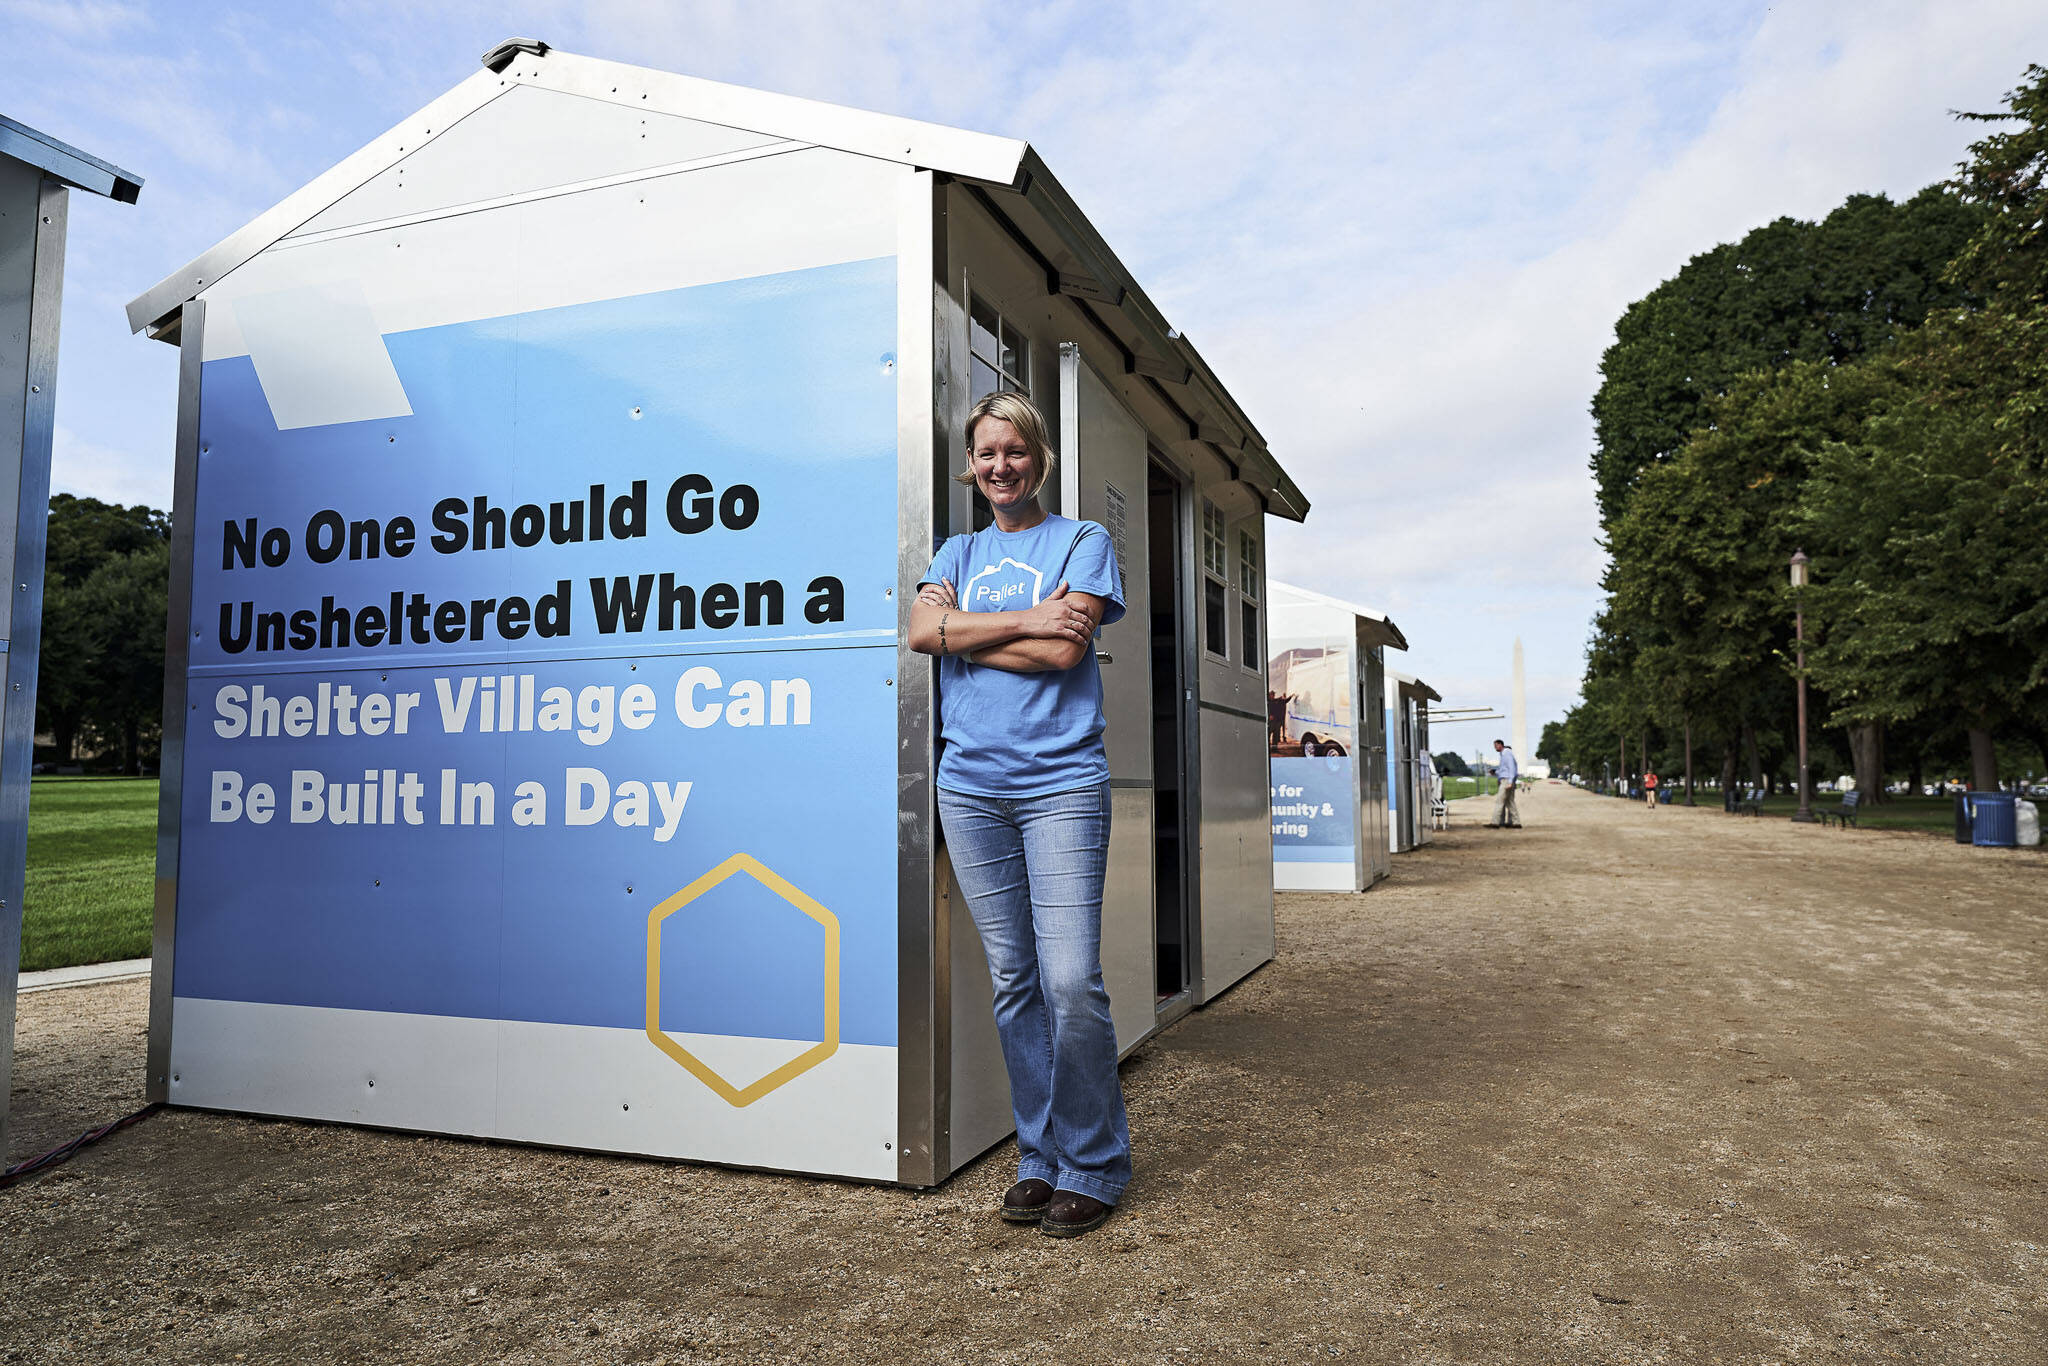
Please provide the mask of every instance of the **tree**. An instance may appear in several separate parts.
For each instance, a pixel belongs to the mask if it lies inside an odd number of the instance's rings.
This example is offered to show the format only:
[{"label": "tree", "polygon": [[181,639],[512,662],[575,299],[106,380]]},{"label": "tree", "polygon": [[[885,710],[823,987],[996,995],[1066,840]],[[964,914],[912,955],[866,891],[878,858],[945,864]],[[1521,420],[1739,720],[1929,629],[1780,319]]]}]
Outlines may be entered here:
[{"label": "tree", "polygon": [[46,578],[72,583],[81,582],[105,561],[168,541],[170,529],[169,515],[142,504],[125,507],[92,498],[60,493],[51,497],[47,527]]},{"label": "tree", "polygon": [[1997,786],[1997,731],[2009,728],[2043,742],[2048,705],[2048,573],[2041,566],[2048,535],[2048,276],[2048,69],[2035,64],[2002,112],[1963,117],[2007,126],[1974,144],[1954,184],[1983,217],[1979,229],[1955,259],[1949,278],[1984,301],[1980,310],[1941,310],[1881,362],[1897,376],[1902,397],[1872,416],[1860,441],[1829,444],[1817,466],[1804,511],[1805,524],[1839,555],[1815,594],[1828,623],[1826,641],[1815,653],[1816,671],[1839,695],[1837,712],[1876,722],[1912,720],[1937,707],[1958,716],[1968,737],[1974,785]]},{"label": "tree", "polygon": [[[169,519],[163,512],[141,505],[126,507],[60,493],[50,503],[37,700],[38,730],[51,733],[60,761],[73,759],[81,729],[90,726],[122,741],[124,767],[132,769],[140,760],[135,748],[161,704]],[[146,708],[135,710],[137,670],[154,672],[154,682],[140,690],[154,693]],[[124,590],[141,594],[136,602],[119,602],[114,595]],[[122,565],[91,590],[86,586],[114,565]],[[137,624],[153,617],[157,625],[147,631]]]},{"label": "tree", "polygon": [[1565,723],[1561,721],[1545,722],[1534,756],[1538,760],[1548,763],[1554,772],[1562,774],[1571,770],[1565,754]]},{"label": "tree", "polygon": [[1970,742],[1974,785],[1997,786],[1996,733],[2030,727],[2048,699],[2048,575],[2041,558],[2048,539],[2048,448],[2025,437],[2025,419],[2002,425],[2000,419],[2048,390],[2048,324],[1992,310],[1943,318],[1906,343],[1889,366],[1912,386],[1908,394],[1871,419],[1861,441],[1831,443],[1822,451],[1806,495],[1802,524],[1831,554],[1816,562],[1814,597],[1826,634],[1811,655],[1815,676],[1829,688],[1837,717],[1869,723],[1904,722],[1943,708],[1961,720]]},{"label": "tree", "polygon": [[1802,362],[1841,364],[1876,351],[1934,311],[1970,303],[1972,290],[1943,272],[1983,221],[1983,209],[1937,185],[1898,205],[1881,195],[1855,195],[1817,224],[1783,218],[1701,255],[1625,311],[1601,363],[1602,382],[1592,404],[1597,447],[1591,461],[1603,526],[1614,523],[1646,470],[1676,454],[1695,430],[1711,424],[1711,405],[1744,375]]},{"label": "tree", "polygon": [[1448,751],[1431,756],[1439,774],[1445,776],[1465,777],[1471,774],[1470,766],[1455,751]]},{"label": "tree", "polygon": [[139,773],[143,738],[154,739],[159,729],[163,694],[169,560],[169,544],[163,542],[104,562],[78,588],[79,603],[91,623],[90,640],[97,663],[97,683],[86,714],[97,729],[120,740],[122,772]]},{"label": "tree", "polygon": [[1958,255],[1951,272],[1954,279],[1986,297],[1997,311],[2022,314],[2048,304],[2048,227],[2041,215],[2048,202],[2048,67],[2030,63],[2023,84],[2008,94],[2005,111],[1960,114],[1964,120],[2017,126],[1995,132],[1971,146],[1969,159],[1960,165],[1954,186],[1965,201],[1988,212],[1978,231]]}]

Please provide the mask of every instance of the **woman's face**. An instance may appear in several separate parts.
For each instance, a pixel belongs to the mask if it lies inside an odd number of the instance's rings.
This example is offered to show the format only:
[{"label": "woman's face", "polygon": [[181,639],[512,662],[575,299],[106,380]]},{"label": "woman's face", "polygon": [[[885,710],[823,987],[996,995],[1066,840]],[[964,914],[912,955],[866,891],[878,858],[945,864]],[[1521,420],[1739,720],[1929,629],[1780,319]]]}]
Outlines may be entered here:
[{"label": "woman's face", "polygon": [[977,486],[993,508],[1000,510],[1016,509],[1030,502],[1037,475],[1036,464],[1023,437],[1010,422],[993,416],[984,418],[975,426],[969,464]]}]

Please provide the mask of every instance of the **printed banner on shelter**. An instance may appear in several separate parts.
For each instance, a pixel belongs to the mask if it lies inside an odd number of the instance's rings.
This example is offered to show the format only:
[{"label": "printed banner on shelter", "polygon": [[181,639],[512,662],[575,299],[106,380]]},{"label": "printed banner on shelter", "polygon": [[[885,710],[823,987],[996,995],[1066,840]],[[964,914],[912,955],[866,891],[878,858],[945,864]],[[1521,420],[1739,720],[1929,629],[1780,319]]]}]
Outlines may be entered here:
[{"label": "printed banner on shelter", "polygon": [[1354,858],[1357,827],[1352,756],[1334,755],[1316,758],[1282,757],[1270,759],[1272,832],[1275,861],[1284,862],[1333,862],[1350,864]]},{"label": "printed banner on shelter", "polygon": [[[545,1141],[891,1176],[893,1127],[866,1094],[893,1082],[896,1035],[896,284],[888,258],[387,335],[409,416],[281,429],[248,356],[208,361],[203,377],[176,951],[181,1100],[233,1104],[235,1066],[291,1081],[290,1066],[359,1072],[428,1053],[418,1097],[297,1093],[274,1108]],[[861,1158],[784,1162],[738,1142],[735,1115],[760,1101],[775,1125],[844,1134]],[[233,1062],[204,1052],[221,1031],[274,1028]],[[294,1018],[223,1011],[220,1003],[323,1013],[301,1038]]]}]

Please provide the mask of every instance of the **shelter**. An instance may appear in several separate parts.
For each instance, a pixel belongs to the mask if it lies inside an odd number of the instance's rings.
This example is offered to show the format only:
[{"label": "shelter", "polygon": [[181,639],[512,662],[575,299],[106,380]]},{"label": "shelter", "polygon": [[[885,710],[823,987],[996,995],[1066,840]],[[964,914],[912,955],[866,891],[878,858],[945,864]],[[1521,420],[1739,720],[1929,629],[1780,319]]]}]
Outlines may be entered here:
[{"label": "shelter", "polygon": [[1442,700],[1439,694],[1415,676],[1387,669],[1384,686],[1386,724],[1388,729],[1389,839],[1391,852],[1405,852],[1431,841],[1430,802],[1435,792],[1434,769],[1428,739],[1428,702]]},{"label": "shelter", "polygon": [[1125,1050],[1267,961],[1274,942],[1262,734],[1265,516],[1303,518],[1307,503],[1185,336],[1172,329],[1027,144],[512,43],[474,75],[133,302],[130,322],[183,351],[151,1094],[176,1103],[931,1185],[1007,1135],[1011,1121],[980,946],[939,847],[932,789],[935,669],[903,643],[912,590],[940,540],[987,515],[951,476],[971,401],[999,385],[1029,392],[1059,434],[1058,510],[1104,523],[1124,569],[1129,615],[1099,636],[1115,812],[1103,955]]},{"label": "shelter", "polygon": [[1389,872],[1387,733],[1383,705],[1385,648],[1407,649],[1402,632],[1384,614],[1301,588],[1272,581],[1267,588],[1272,610],[1268,633],[1268,734],[1270,757],[1275,889],[1364,891]]},{"label": "shelter", "polygon": [[5,991],[0,994],[0,1153],[4,1153],[22,926],[22,905],[40,643],[62,283],[70,190],[77,189],[125,203],[136,202],[141,178],[24,125],[0,116],[0,491],[0,552],[15,590],[0,596],[0,672],[6,680],[0,712],[0,971],[4,971]]}]

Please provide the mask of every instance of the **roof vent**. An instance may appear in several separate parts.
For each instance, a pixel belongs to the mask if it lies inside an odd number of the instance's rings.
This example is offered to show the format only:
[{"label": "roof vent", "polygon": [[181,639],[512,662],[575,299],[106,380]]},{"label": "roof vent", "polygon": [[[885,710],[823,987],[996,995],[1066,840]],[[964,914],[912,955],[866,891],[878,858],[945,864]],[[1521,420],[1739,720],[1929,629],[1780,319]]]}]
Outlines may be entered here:
[{"label": "roof vent", "polygon": [[538,40],[516,37],[505,40],[482,56],[482,65],[493,72],[502,72],[521,52],[542,57],[549,51],[548,45]]}]

